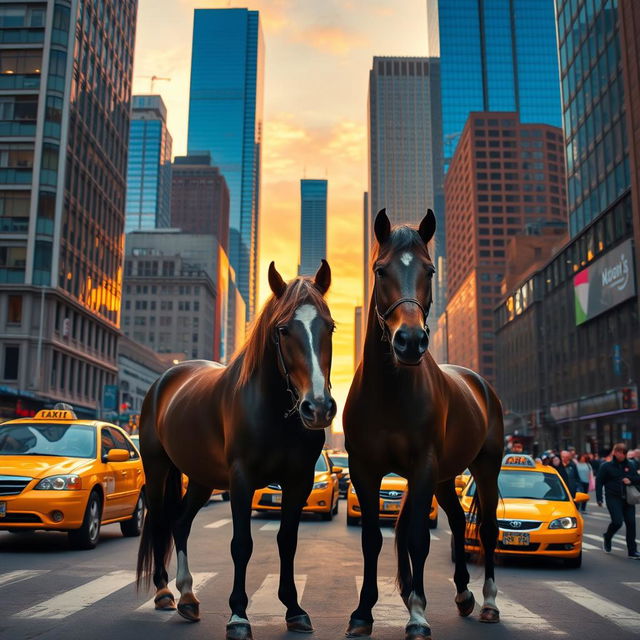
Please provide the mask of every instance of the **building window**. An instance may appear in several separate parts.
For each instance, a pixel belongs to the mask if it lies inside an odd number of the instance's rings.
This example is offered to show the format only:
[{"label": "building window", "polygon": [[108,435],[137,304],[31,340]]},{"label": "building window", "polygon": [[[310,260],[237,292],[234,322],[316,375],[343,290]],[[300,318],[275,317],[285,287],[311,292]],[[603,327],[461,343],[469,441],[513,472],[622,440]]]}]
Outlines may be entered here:
[{"label": "building window", "polygon": [[19,355],[19,346],[5,346],[4,361],[4,380],[18,380]]},{"label": "building window", "polygon": [[20,324],[22,319],[22,296],[16,295],[8,295],[7,320],[7,324]]}]

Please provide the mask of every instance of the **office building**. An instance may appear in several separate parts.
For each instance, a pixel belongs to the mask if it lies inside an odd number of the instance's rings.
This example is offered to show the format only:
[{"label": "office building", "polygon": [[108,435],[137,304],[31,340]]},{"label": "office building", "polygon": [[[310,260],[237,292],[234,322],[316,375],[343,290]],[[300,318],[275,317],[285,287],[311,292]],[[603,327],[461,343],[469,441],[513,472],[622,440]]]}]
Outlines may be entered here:
[{"label": "office building", "polygon": [[258,11],[235,9],[195,9],[194,22],[189,109],[188,153],[210,152],[214,164],[219,168],[227,183],[230,197],[229,233],[229,257],[236,274],[238,287],[246,303],[248,321],[255,314],[256,298],[257,243],[260,212],[261,146],[263,131],[264,46]]},{"label": "office building", "polygon": [[301,183],[301,223],[300,246],[300,260],[298,270],[298,275],[313,276],[317,272],[322,260],[327,258],[327,195],[328,185],[327,180],[303,179]]},{"label": "office building", "polygon": [[170,227],[171,185],[171,165],[172,139],[166,124],[167,111],[160,95],[135,95],[132,99],[127,175],[125,232]]}]

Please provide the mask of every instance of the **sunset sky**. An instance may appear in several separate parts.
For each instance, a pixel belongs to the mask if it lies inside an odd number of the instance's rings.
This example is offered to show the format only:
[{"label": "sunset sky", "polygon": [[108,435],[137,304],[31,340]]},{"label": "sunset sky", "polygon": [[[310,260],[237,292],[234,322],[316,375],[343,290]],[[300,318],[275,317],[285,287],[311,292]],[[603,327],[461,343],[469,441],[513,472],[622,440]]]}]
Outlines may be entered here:
[{"label": "sunset sky", "polygon": [[173,155],[186,154],[193,9],[239,7],[260,11],[266,54],[264,129],[259,250],[259,299],[262,304],[268,295],[267,264],[273,259],[285,279],[295,278],[299,256],[300,208],[300,178],[328,178],[328,257],[334,280],[328,299],[338,329],[334,335],[334,362],[331,376],[338,408],[335,428],[341,429],[341,413],[354,369],[354,306],[362,304],[362,229],[363,193],[367,188],[367,95],[368,75],[374,55],[426,55],[426,0],[261,0],[248,2],[193,0],[139,0],[139,7],[133,93],[150,93],[150,81],[146,76],[167,76],[172,80],[155,82],[154,92],[162,95],[168,109],[168,126],[173,138]]}]

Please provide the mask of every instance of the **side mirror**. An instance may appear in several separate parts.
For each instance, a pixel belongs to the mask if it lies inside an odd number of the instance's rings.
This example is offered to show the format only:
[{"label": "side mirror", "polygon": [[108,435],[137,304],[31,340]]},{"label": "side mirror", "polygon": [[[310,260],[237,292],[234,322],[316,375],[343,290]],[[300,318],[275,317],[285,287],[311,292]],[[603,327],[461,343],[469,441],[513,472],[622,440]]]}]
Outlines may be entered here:
[{"label": "side mirror", "polygon": [[128,450],[122,449],[111,449],[108,453],[106,457],[106,462],[122,462],[130,460],[130,455]]},{"label": "side mirror", "polygon": [[332,466],[332,473],[335,474],[340,478],[343,476],[343,467],[337,466]]},{"label": "side mirror", "polygon": [[456,486],[455,489],[456,495],[460,498],[462,495],[463,489],[462,487]]},{"label": "side mirror", "polygon": [[589,501],[590,497],[587,493],[579,492],[578,491],[573,499],[575,503],[581,503]]}]

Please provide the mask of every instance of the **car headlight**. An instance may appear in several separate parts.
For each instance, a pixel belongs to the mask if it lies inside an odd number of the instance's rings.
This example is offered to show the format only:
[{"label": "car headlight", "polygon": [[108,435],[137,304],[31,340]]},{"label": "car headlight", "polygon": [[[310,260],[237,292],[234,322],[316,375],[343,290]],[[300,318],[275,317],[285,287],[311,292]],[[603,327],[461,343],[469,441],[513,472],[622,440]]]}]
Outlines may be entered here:
[{"label": "car headlight", "polygon": [[465,519],[467,523],[473,524],[477,524],[477,513],[465,512]]},{"label": "car headlight", "polygon": [[322,481],[320,482],[315,482],[313,485],[313,490],[316,490],[325,489],[329,486],[327,481]]},{"label": "car headlight", "polygon": [[78,490],[82,489],[82,484],[80,476],[73,474],[68,475],[58,475],[45,478],[40,481],[34,488],[36,490]]},{"label": "car headlight", "polygon": [[577,528],[577,519],[574,517],[563,517],[551,521],[549,525],[549,529],[568,529]]}]

